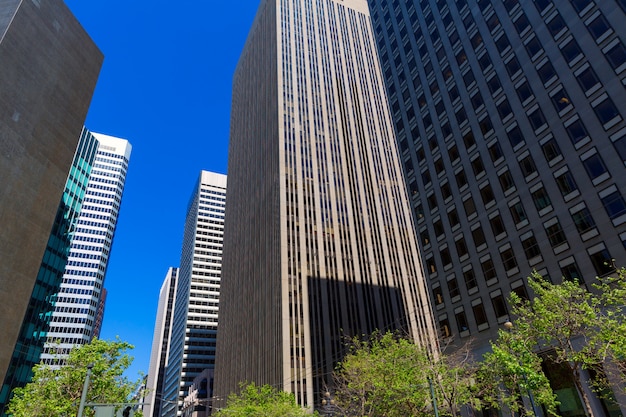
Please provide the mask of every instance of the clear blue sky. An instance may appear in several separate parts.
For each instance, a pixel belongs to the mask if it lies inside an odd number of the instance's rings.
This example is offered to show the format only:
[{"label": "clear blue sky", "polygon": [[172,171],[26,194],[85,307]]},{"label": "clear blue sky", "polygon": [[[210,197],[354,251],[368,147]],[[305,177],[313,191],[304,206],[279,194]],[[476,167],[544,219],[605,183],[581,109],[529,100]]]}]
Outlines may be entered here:
[{"label": "clear blue sky", "polygon": [[67,4],[104,54],[104,62],[85,125],[92,131],[128,139],[133,147],[119,221],[105,284],[108,296],[101,339],[112,339],[117,336],[135,345],[135,363],[128,374],[134,378],[139,370],[147,373],[159,290],[169,266],[179,266],[185,211],[194,185],[202,169],[226,174],[232,75],[258,5],[259,0],[176,0],[65,0]]}]

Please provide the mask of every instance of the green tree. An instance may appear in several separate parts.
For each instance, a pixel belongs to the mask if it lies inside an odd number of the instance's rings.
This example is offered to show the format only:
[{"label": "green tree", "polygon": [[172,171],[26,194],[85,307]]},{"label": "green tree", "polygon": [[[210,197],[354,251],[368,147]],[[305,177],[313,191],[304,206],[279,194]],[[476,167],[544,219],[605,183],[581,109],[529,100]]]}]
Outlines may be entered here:
[{"label": "green tree", "polygon": [[[131,364],[133,359],[127,352],[133,349],[133,345],[120,341],[104,341],[96,339],[90,343],[72,349],[64,365],[57,368],[42,364],[36,365],[33,369],[34,375],[32,381],[22,388],[16,388],[8,407],[9,414],[15,417],[50,417],[77,416],[83,385],[86,377],[88,365],[92,364],[92,376],[87,398],[87,403],[120,403],[129,401],[140,385],[141,379],[135,382],[130,381],[122,375]],[[94,411],[86,408],[84,416],[94,416]]]},{"label": "green tree", "polygon": [[[508,396],[501,393],[508,406],[514,407],[515,399],[528,391],[535,394],[535,398],[553,410],[556,403],[548,388],[547,380],[540,367],[542,359],[536,352],[549,351],[549,360],[568,369],[584,405],[587,415],[593,416],[590,399],[584,389],[584,370],[595,370],[597,375],[605,375],[606,365],[610,362],[620,364],[626,351],[626,335],[624,321],[625,288],[623,269],[617,278],[602,279],[595,287],[596,291],[592,292],[575,282],[565,281],[560,284],[552,284],[535,273],[527,280],[536,297],[531,300],[522,300],[513,292],[510,297],[514,319],[510,332],[500,331],[498,339],[492,344],[493,352],[485,355],[485,367],[493,373],[497,368],[500,380],[507,389]],[[606,390],[607,384],[596,378],[596,384],[591,384],[597,391]],[[621,372],[622,381],[625,373]]]},{"label": "green tree", "polygon": [[416,345],[410,340],[388,333],[373,335],[369,341],[353,340],[349,353],[338,366],[334,376],[335,400],[338,406],[348,416],[433,416],[432,399],[430,388],[432,384],[439,406],[440,415],[456,416],[463,405],[470,404],[479,407],[474,390],[473,367],[471,363],[471,357],[466,350],[455,356],[447,356],[440,354],[436,359],[425,349]]},{"label": "green tree", "polygon": [[306,410],[298,405],[293,394],[278,390],[269,385],[258,386],[253,383],[247,385],[241,384],[241,394],[231,394],[228,398],[226,407],[212,414],[216,417],[295,417],[308,415]]}]

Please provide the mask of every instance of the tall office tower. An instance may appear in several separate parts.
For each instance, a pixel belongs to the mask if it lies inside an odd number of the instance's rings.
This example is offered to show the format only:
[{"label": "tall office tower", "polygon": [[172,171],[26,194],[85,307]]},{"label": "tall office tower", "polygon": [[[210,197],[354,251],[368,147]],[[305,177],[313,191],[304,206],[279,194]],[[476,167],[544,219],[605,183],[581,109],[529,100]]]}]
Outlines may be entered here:
[{"label": "tall office tower", "polygon": [[163,395],[162,388],[163,380],[168,357],[172,314],[175,304],[175,300],[178,268],[170,267],[161,288],[157,310],[151,354],[149,369],[147,377],[147,387],[148,392],[146,400],[147,404],[143,408],[144,415],[147,417],[159,417],[161,400]]},{"label": "tall office tower", "polygon": [[7,0],[0,4],[0,176],[0,306],[0,381],[4,380],[13,353],[51,231],[72,160],[103,59],[101,53],[61,0],[41,2]]},{"label": "tall office tower", "polygon": [[103,286],[118,218],[131,149],[131,145],[126,140],[100,134],[92,133],[98,142],[98,147],[88,183],[83,203],[73,235],[68,259],[60,289],[57,295],[44,350],[41,356],[42,362],[53,365],[60,365],[71,349],[77,345],[89,343],[93,337],[98,312],[103,301]]},{"label": "tall office tower", "polygon": [[622,0],[593,1],[589,0],[537,0],[524,2],[516,0],[420,0],[369,1],[405,174],[407,179],[438,323],[443,335],[461,340],[471,337],[483,351],[509,315],[506,299],[512,291],[527,298],[526,277],[535,269],[555,282],[574,279],[587,283],[614,270],[613,263],[626,266],[626,167],[626,113],[617,106],[626,101],[626,3]]},{"label": "tall office tower", "polygon": [[187,389],[193,382],[194,378],[206,369],[212,369],[214,365],[220,289],[225,204],[227,179],[226,175],[202,171],[189,204],[185,225],[180,265],[176,279],[177,283],[167,361],[162,387],[161,416],[180,416]]},{"label": "tall office tower", "polygon": [[0,415],[4,415],[4,409],[14,388],[25,385],[31,380],[33,366],[39,362],[48,331],[56,297],[59,291],[69,252],[73,230],[75,229],[98,145],[97,140],[84,128],[67,178],[65,189],[57,210],[57,214],[48,239],[48,243],[41,262],[37,278],[13,353],[0,393]]},{"label": "tall office tower", "polygon": [[217,364],[215,374],[217,400],[238,389],[239,381],[264,382],[294,393],[299,404],[309,407],[319,405],[335,365],[345,352],[345,338],[383,330],[401,329],[425,346],[433,346],[435,335],[405,184],[403,179],[366,0],[268,0],[261,3],[234,76],[229,163],[229,183]]}]

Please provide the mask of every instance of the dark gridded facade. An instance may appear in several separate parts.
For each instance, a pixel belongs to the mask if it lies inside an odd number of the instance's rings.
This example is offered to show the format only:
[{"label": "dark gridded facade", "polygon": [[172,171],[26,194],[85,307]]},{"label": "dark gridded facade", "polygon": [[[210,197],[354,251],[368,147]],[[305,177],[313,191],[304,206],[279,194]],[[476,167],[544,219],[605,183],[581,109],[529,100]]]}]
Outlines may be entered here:
[{"label": "dark gridded facade", "polygon": [[215,381],[218,404],[243,381],[269,384],[293,393],[300,405],[319,408],[323,393],[332,382],[332,371],[345,352],[346,338],[371,334],[375,329],[403,331],[418,343],[429,347],[435,344],[435,334],[409,204],[395,141],[366,0],[270,0],[262,2],[234,76],[222,292]]},{"label": "dark gridded facade", "polygon": [[472,336],[484,350],[488,348],[487,341],[508,317],[507,297],[512,291],[527,298],[525,278],[535,269],[556,283],[564,277],[586,283],[613,271],[613,259],[618,266],[626,265],[626,108],[626,2],[620,0],[593,1],[589,0],[467,0],[369,1],[398,141],[430,287],[441,335],[459,340]]}]

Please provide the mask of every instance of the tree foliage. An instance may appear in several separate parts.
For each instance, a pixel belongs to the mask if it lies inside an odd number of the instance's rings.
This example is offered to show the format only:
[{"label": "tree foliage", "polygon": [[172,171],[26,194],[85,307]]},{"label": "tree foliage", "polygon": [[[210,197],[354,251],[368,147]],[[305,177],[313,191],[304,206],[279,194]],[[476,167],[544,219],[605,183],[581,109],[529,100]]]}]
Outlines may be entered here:
[{"label": "tree foliage", "polygon": [[462,405],[470,403],[479,406],[475,400],[473,380],[472,375],[473,371],[468,354],[451,357],[441,355],[437,358],[432,357],[425,349],[404,338],[398,337],[390,332],[382,335],[376,333],[369,341],[353,340],[350,352],[339,365],[334,375],[335,400],[338,407],[346,416],[383,416],[387,417],[404,416],[433,416],[433,406],[431,386],[435,392],[441,415],[457,415]]},{"label": "tree foliage", "polygon": [[[626,288],[623,269],[617,278],[601,279],[595,287],[595,291],[591,291],[575,282],[565,281],[559,285],[552,284],[535,273],[527,280],[536,297],[531,300],[522,300],[513,292],[510,297],[514,319],[510,332],[500,331],[497,341],[492,344],[493,352],[486,355],[484,368],[493,375],[495,369],[505,390],[498,393],[500,400],[514,409],[519,397],[532,392],[536,400],[554,411],[557,404],[541,367],[542,358],[535,352],[549,352],[547,357],[552,362],[568,369],[589,416],[594,416],[590,400],[583,387],[585,382],[584,370],[591,370],[598,375],[607,375],[606,371],[622,364],[626,351],[626,330],[624,322],[624,311]],[[587,381],[599,392],[607,389],[607,379],[597,378],[593,381]],[[611,375],[624,381],[624,370]],[[493,388],[491,399],[495,401],[497,388]]]},{"label": "tree foliage", "polygon": [[[141,381],[132,382],[122,375],[131,364],[133,359],[127,352],[134,348],[130,344],[120,341],[104,341],[95,339],[91,343],[77,347],[71,350],[64,366],[56,367],[40,364],[33,368],[34,375],[32,381],[22,388],[16,388],[8,407],[9,414],[15,417],[53,417],[76,416],[78,410],[83,387],[87,372],[88,365],[93,364],[90,384],[86,403],[126,403],[137,390]],[[86,408],[84,416],[94,416],[94,411]]]},{"label": "tree foliage", "polygon": [[241,394],[231,394],[228,398],[226,407],[212,414],[217,417],[295,417],[307,415],[306,410],[299,406],[296,402],[293,394],[278,390],[269,385],[258,386],[253,383],[247,385],[241,384]]}]

